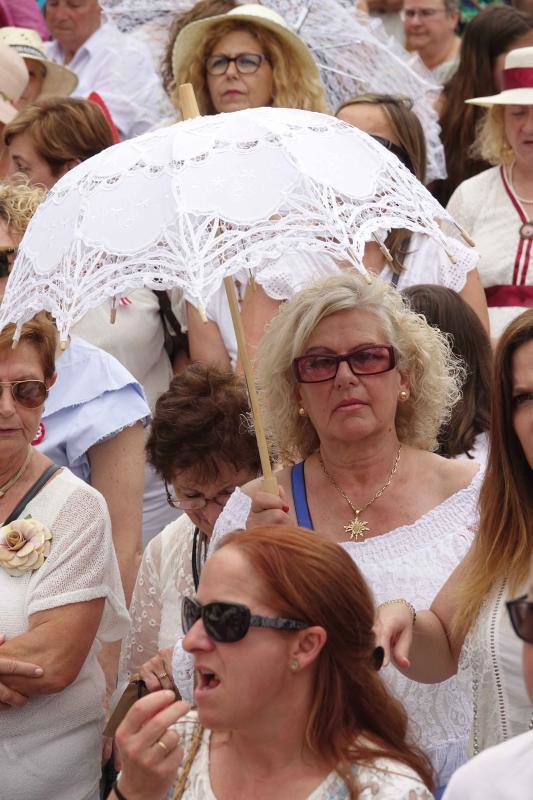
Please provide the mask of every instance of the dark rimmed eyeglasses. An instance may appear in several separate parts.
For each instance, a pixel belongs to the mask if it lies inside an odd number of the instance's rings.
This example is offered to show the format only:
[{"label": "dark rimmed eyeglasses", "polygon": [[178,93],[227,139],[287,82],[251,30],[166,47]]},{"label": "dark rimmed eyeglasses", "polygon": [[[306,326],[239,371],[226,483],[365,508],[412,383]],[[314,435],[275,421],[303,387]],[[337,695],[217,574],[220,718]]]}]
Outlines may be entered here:
[{"label": "dark rimmed eyeglasses", "polygon": [[10,273],[13,263],[17,254],[17,247],[12,246],[8,247],[0,247],[0,277],[7,277]]},{"label": "dark rimmed eyeglasses", "polygon": [[215,641],[221,643],[232,643],[242,640],[246,635],[251,627],[266,628],[289,631],[298,631],[309,627],[308,623],[299,620],[261,616],[253,614],[247,606],[236,603],[214,602],[203,605],[188,597],[182,597],[182,627],[185,634],[189,632],[195,623],[201,619],[208,636]]},{"label": "dark rimmed eyeglasses", "polygon": [[205,68],[208,74],[218,76],[225,74],[228,68],[230,63],[234,63],[238,73],[243,74],[253,74],[258,71],[264,61],[269,61],[268,57],[262,54],[256,53],[241,53],[234,57],[231,57],[221,54],[210,56],[204,59]]},{"label": "dark rimmed eyeglasses", "polygon": [[308,383],[323,382],[334,379],[342,362],[347,362],[352,373],[356,376],[364,376],[381,374],[391,370],[396,366],[396,354],[394,348],[389,345],[365,345],[344,354],[334,355],[319,353],[301,356],[293,359],[293,370],[297,383]]},{"label": "dark rimmed eyeglasses", "polygon": [[528,600],[528,596],[524,595],[508,602],[506,604],[512,626],[517,636],[523,641],[533,645],[533,601]]},{"label": "dark rimmed eyeglasses", "polygon": [[10,387],[12,396],[14,401],[25,408],[36,408],[43,404],[48,395],[48,390],[46,385],[43,381],[37,380],[30,379],[21,381],[7,382],[0,382],[0,397],[4,387]]}]

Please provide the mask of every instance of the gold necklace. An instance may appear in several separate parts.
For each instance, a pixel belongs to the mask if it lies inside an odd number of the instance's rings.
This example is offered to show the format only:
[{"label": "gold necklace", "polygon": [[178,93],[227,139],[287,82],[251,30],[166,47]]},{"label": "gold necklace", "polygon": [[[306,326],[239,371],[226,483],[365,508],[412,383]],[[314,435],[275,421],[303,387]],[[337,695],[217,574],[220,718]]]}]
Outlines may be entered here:
[{"label": "gold necklace", "polygon": [[29,464],[33,454],[33,449],[31,445],[28,445],[28,449],[25,460],[22,465],[17,471],[7,482],[0,486],[0,498],[3,498],[6,493],[22,476],[26,470]]},{"label": "gold necklace", "polygon": [[399,464],[402,445],[400,444],[393,466],[386,482],[366,504],[360,509],[355,508],[353,504],[342,488],[338,485],[334,479],[326,469],[320,451],[318,455],[320,465],[323,472],[330,482],[346,501],[354,515],[354,519],[344,526],[344,530],[350,537],[350,541],[364,541],[366,532],[370,530],[367,522],[360,519],[360,514],[367,510],[384,492],[390,484]]}]

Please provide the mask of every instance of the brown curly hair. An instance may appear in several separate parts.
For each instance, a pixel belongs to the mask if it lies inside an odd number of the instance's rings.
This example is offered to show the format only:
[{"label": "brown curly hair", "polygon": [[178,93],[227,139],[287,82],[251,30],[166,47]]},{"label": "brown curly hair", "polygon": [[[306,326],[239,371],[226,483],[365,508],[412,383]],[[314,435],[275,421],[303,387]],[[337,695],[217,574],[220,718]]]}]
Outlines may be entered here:
[{"label": "brown curly hair", "polygon": [[172,481],[178,471],[193,470],[198,481],[202,482],[216,479],[222,463],[229,463],[238,471],[246,469],[257,472],[260,466],[257,444],[248,421],[249,407],[245,383],[242,379],[234,374],[204,363],[197,362],[190,365],[183,373],[172,380],[169,389],[158,398],[146,448],[148,460],[167,483]]}]

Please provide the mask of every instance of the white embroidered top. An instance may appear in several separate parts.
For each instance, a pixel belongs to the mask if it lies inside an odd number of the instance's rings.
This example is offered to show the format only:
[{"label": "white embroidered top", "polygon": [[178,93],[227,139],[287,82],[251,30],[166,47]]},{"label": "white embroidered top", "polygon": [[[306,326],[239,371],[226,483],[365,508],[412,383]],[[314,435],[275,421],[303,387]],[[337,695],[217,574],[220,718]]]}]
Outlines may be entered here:
[{"label": "white embroidered top", "polygon": [[[403,596],[419,610],[428,608],[444,583],[469,549],[477,523],[477,502],[482,477],[480,471],[466,488],[456,493],[412,524],[404,526],[361,543],[341,542],[360,568],[374,595],[376,603]],[[384,680],[405,706],[408,713],[413,740],[428,753],[439,776],[439,785],[445,785],[452,773],[466,760],[466,747],[472,724],[472,704],[469,688],[461,686],[456,677],[440,684],[422,684],[409,680],[392,666],[383,671]],[[208,558],[226,532],[245,528],[251,504],[248,496],[236,488],[217,521],[209,547]]]},{"label": "white embroidered top", "polygon": [[33,697],[26,706],[2,711],[0,728],[1,796],[10,800],[87,800],[97,800],[101,768],[101,734],[104,716],[105,679],[97,659],[101,641],[119,641],[126,632],[129,619],[125,605],[119,570],[112,542],[110,521],[105,502],[100,494],[64,468],[28,504],[24,512],[47,525],[53,533],[50,553],[40,570],[13,578],[0,568],[0,631],[10,639],[27,631],[29,617],[37,612],[105,597],[104,612],[94,641],[85,662],[73,683],[59,693]]},{"label": "white embroidered top", "polygon": [[[375,760],[374,765],[353,767],[353,773],[361,788],[359,800],[431,800],[433,796],[414,771],[402,763],[389,759],[380,758]],[[210,730],[204,730],[201,743],[192,765],[181,800],[216,800],[210,781],[209,768]],[[348,790],[344,782],[336,772],[331,772],[313,792],[308,796],[307,800],[348,800]],[[191,712],[173,727],[181,736],[186,754],[196,725],[196,714]]]}]

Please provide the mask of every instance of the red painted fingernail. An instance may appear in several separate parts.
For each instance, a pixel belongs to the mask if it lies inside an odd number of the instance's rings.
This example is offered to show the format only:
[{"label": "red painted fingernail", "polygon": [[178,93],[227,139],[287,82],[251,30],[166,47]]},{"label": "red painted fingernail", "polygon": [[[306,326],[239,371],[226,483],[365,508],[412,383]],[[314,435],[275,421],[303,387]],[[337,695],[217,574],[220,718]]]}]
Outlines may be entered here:
[{"label": "red painted fingernail", "polygon": [[284,513],[288,513],[289,511],[289,507],[288,505],[284,505],[283,504],[282,509]]}]

